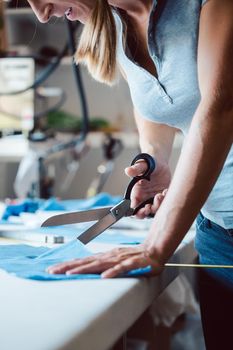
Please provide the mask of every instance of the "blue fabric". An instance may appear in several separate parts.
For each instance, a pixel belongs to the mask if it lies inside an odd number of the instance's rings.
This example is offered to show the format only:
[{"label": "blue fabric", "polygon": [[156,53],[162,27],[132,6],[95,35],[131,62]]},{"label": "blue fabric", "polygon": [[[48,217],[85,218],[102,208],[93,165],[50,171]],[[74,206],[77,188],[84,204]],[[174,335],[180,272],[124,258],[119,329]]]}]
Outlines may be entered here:
[{"label": "blue fabric", "polygon": [[[195,247],[199,254],[199,260],[201,264],[228,265],[233,265],[233,229],[227,229],[227,230],[204,217],[201,213],[197,218],[196,225],[197,231],[195,241]],[[210,268],[212,269],[206,269],[206,273],[218,280],[229,286],[233,289],[233,269],[226,269],[222,268],[216,269]]]},{"label": "blue fabric", "polygon": [[39,206],[39,202],[37,201],[33,201],[28,199],[22,202],[8,205],[5,210],[2,216],[2,220],[6,220],[11,216],[20,216],[18,215],[22,212],[27,212],[34,213],[38,210]]},{"label": "blue fabric", "polygon": [[117,244],[126,245],[124,244],[136,245],[142,243],[142,241],[145,240],[141,237],[136,236],[136,237],[126,235],[120,232],[122,231],[118,230],[111,229],[110,231],[104,232],[95,238],[94,242],[100,243]]},{"label": "blue fabric", "polygon": [[[77,258],[84,258],[93,254],[79,241],[76,239],[55,249],[40,247],[34,247],[27,245],[10,245],[0,246],[0,268],[10,273],[22,278],[45,281],[67,280],[80,279],[96,279],[101,278],[99,274],[68,275],[63,274],[57,275],[51,275],[46,272],[47,267],[59,263]],[[133,270],[123,276],[131,277],[139,276],[149,272],[150,271],[150,267],[142,269]]]},{"label": "blue fabric", "polygon": [[34,213],[39,209],[48,211],[65,210],[65,206],[61,203],[55,199],[51,198],[53,199],[46,200],[36,199],[26,199],[17,203],[14,203],[7,206],[6,207],[5,211],[2,216],[2,220],[6,220],[11,216],[19,216],[21,212]]},{"label": "blue fabric", "polygon": [[[51,227],[32,230],[32,233],[42,233],[48,235],[61,235],[72,241],[58,248],[52,249],[45,247],[35,247],[28,245],[12,245],[0,246],[0,268],[19,277],[23,278],[39,280],[59,280],[82,279],[87,279],[100,278],[100,274],[70,275],[72,276],[60,275],[50,275],[45,271],[47,267],[61,262],[78,258],[82,258],[92,254],[76,237],[93,223],[83,223],[74,226],[56,227]],[[105,193],[101,193],[94,197],[85,200],[69,200],[60,202],[55,199],[51,199],[47,201],[39,200],[26,200],[15,205],[7,206],[5,218],[11,215],[19,215],[22,211],[33,212],[39,209],[48,210],[82,210],[89,209],[100,206],[104,206],[117,204],[122,198],[118,196],[113,197]],[[143,242],[143,237],[138,237],[128,236],[119,232],[119,230],[109,230],[95,238],[95,242],[121,245],[130,244],[134,245]],[[138,276],[149,272],[150,267],[131,271],[125,276]]]},{"label": "blue fabric", "polygon": [[117,204],[121,199],[123,197],[117,196],[112,196],[107,193],[101,193],[93,197],[86,199],[79,199],[60,201],[54,198],[46,200],[38,199],[26,199],[17,203],[6,206],[5,212],[3,213],[2,220],[7,220],[11,216],[19,216],[23,212],[34,213],[38,210],[51,211],[57,211],[55,210],[62,211],[85,210],[100,206],[104,206],[113,205]]},{"label": "blue fabric", "polygon": [[[201,0],[168,0],[160,1],[154,0],[154,4],[150,15],[148,33],[148,43],[149,53],[157,71],[157,77],[151,74],[138,64],[129,49],[123,45],[124,39],[122,38],[123,28],[120,16],[114,11],[115,20],[118,34],[117,51],[117,56],[119,64],[127,78],[134,107],[142,117],[151,121],[168,125],[180,129],[186,135],[189,129],[191,122],[200,100],[197,70],[197,51],[199,31],[199,22],[202,6],[209,1]],[[226,228],[233,228],[233,145],[222,171],[202,211],[207,218]]]}]

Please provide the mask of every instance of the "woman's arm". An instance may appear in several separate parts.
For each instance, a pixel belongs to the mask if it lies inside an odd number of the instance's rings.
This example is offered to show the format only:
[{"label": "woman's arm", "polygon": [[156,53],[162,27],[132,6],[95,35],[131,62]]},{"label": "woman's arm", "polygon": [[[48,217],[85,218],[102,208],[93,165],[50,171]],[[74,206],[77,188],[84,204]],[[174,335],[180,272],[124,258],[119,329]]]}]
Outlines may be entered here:
[{"label": "woman's arm", "polygon": [[156,158],[168,163],[171,154],[175,133],[175,129],[166,125],[153,122],[147,120],[139,115],[138,111],[134,111],[135,119],[139,135],[139,140],[141,151],[148,153]]},{"label": "woman's arm", "polygon": [[[144,218],[152,213],[155,214],[165,196],[168,187],[171,179],[171,174],[168,163],[171,153],[175,135],[176,129],[163,124],[156,123],[148,120],[143,117],[134,109],[135,120],[139,136],[139,143],[141,151],[149,154],[156,159],[156,168],[151,177],[150,182],[146,181],[146,180],[138,182],[134,187],[131,194],[131,203],[132,207],[135,207],[143,201],[151,197],[154,197],[153,205],[148,204],[136,214],[138,218]],[[130,177],[135,177],[145,172],[147,167],[146,162],[137,162],[136,164],[125,169],[125,173]],[[123,69],[119,67],[121,73],[124,79],[127,81],[127,77]]]},{"label": "woman's arm", "polygon": [[166,261],[174,251],[194,220],[206,200],[218,177],[233,141],[233,65],[232,61],[233,53],[233,0],[209,0],[203,8],[201,13],[198,52],[198,72],[201,95],[201,101],[196,111],[172,181],[166,196],[157,213],[149,234],[146,244],[150,256],[158,257],[160,261]]},{"label": "woman's arm", "polygon": [[[139,140],[141,151],[152,155],[156,161],[156,168],[151,177],[150,182],[143,180],[136,184],[133,189],[131,195],[131,203],[132,207],[136,207],[141,202],[149,198],[154,197],[154,201],[153,205],[147,205],[137,213],[137,217],[142,218],[152,213],[155,213],[164,197],[171,180],[171,174],[168,163],[171,152],[175,134],[175,129],[168,126],[149,121],[141,117],[135,110],[135,118],[139,135]],[[126,168],[125,172],[128,176],[133,177],[137,176],[146,171],[147,166],[145,162],[141,161],[130,167]]]},{"label": "woman's arm", "polygon": [[[171,153],[175,135],[176,129],[168,126],[168,125],[156,123],[148,120],[141,116],[138,111],[134,108],[134,115],[137,128],[139,136],[139,142],[141,151],[149,154],[157,159],[161,159],[161,161],[168,163]],[[127,77],[123,69],[119,67],[122,77],[127,81]]]}]

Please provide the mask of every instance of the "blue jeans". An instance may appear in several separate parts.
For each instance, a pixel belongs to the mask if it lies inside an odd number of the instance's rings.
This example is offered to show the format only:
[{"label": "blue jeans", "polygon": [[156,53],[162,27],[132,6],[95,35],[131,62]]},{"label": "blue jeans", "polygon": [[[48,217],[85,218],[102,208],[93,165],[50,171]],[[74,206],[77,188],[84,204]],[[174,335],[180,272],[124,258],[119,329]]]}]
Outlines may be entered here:
[{"label": "blue jeans", "polygon": [[[200,269],[198,272],[198,284],[200,303],[203,331],[206,345],[206,350],[227,350],[233,348],[232,331],[233,303],[233,269],[214,269]],[[196,222],[196,227],[197,231],[195,243],[196,248],[199,254],[199,262],[202,264],[210,264],[233,265],[233,229],[227,230],[207,219],[200,213]]]}]

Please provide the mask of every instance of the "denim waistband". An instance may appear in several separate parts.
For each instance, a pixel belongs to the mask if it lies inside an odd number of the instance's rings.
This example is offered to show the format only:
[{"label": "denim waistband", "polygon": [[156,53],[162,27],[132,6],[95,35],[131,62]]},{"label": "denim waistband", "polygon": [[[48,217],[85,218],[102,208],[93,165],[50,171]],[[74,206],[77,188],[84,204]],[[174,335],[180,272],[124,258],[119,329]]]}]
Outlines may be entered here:
[{"label": "denim waistband", "polygon": [[220,232],[222,232],[229,235],[229,236],[233,237],[233,228],[231,229],[226,229],[210,220],[207,218],[200,212],[197,218],[197,225],[201,225],[204,221],[205,226],[209,228],[211,228]]}]

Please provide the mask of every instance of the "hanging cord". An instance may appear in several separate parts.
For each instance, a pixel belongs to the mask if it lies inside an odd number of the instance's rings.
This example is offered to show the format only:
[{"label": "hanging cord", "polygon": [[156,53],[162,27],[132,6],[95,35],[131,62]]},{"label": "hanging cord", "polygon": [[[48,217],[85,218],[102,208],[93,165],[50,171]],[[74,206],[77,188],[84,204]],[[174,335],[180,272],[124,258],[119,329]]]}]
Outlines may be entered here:
[{"label": "hanging cord", "polygon": [[[47,177],[43,175],[46,173],[44,161],[53,155],[66,150],[73,149],[76,153],[76,158],[73,162],[79,162],[79,155],[81,155],[86,145],[86,138],[89,131],[89,116],[87,102],[80,70],[78,64],[77,66],[74,61],[72,63],[77,90],[78,91],[81,105],[81,115],[82,123],[80,135],[76,138],[68,142],[55,145],[51,147],[39,157],[40,179],[40,197],[47,197],[51,196],[52,192],[52,188],[44,184],[43,180]],[[75,37],[75,33],[76,29],[73,23],[66,19],[67,26],[68,30],[68,46],[70,50],[72,55],[75,53],[76,48]],[[72,172],[72,177],[73,177],[75,172]]]},{"label": "hanging cord", "polygon": [[[90,128],[89,125],[89,115],[87,103],[84,88],[80,70],[78,65],[73,61],[72,65],[73,67],[74,74],[75,80],[79,94],[81,104],[82,118],[82,125],[80,139],[85,139]],[[76,50],[75,33],[75,28],[73,22],[72,22],[67,19],[66,20],[66,21],[68,29],[68,42],[72,55],[74,54]]]},{"label": "hanging cord", "polygon": [[[83,143],[83,148],[89,129],[89,116],[88,109],[85,92],[83,83],[80,70],[78,64],[77,66],[73,60],[73,64],[72,62],[74,72],[75,80],[80,99],[82,115],[81,117],[82,121],[81,133],[78,137],[68,142],[52,146],[48,149],[44,155],[44,159],[45,158],[55,153],[60,152],[64,150],[77,147],[80,148],[79,143]],[[68,46],[72,54],[74,54],[76,47],[75,38],[74,34],[76,30],[73,23],[66,19],[67,26],[68,30]]]}]

